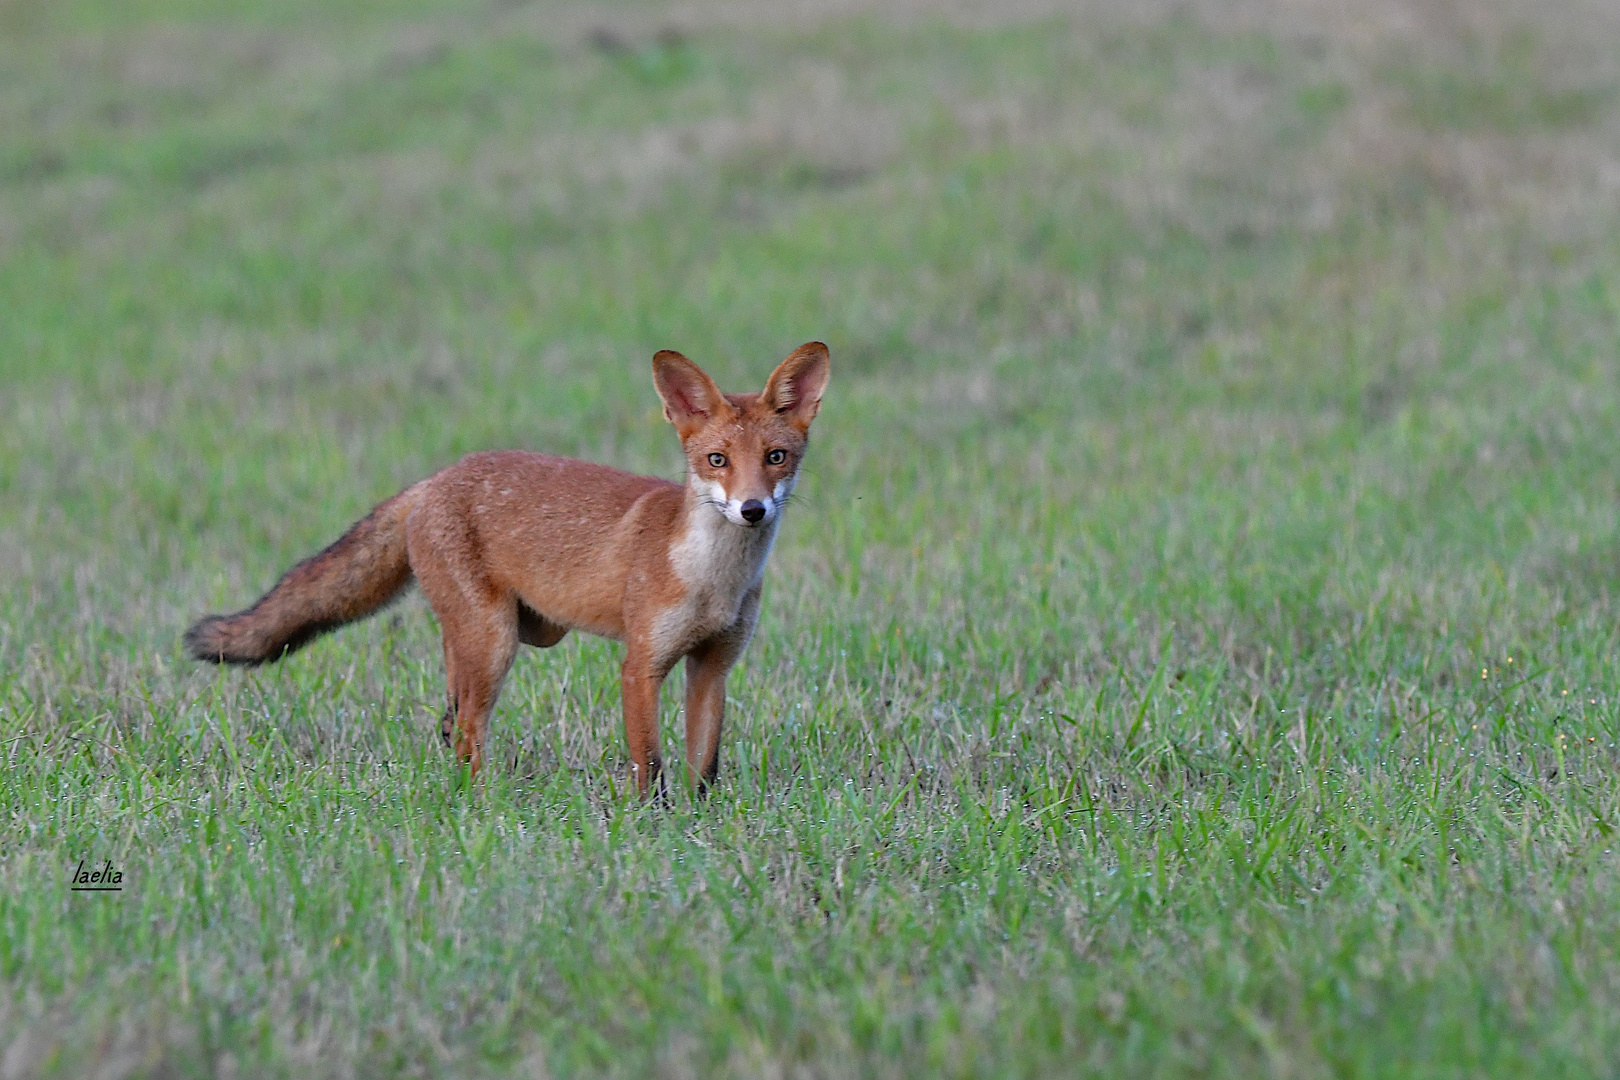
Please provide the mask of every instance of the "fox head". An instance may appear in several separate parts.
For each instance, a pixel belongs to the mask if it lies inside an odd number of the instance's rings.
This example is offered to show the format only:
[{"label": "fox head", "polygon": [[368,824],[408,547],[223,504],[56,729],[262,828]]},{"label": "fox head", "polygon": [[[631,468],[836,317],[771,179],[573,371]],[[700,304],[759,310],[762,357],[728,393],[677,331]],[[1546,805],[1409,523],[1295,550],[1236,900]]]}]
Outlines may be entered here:
[{"label": "fox head", "polygon": [[723,394],[713,380],[686,356],[664,349],[653,358],[654,380],[667,418],[676,428],[688,461],[689,483],[700,498],[737,525],[750,528],[775,522],[790,495],[829,376],[829,354],[826,345],[814,341],[798,348],[774,370],[759,394]]}]

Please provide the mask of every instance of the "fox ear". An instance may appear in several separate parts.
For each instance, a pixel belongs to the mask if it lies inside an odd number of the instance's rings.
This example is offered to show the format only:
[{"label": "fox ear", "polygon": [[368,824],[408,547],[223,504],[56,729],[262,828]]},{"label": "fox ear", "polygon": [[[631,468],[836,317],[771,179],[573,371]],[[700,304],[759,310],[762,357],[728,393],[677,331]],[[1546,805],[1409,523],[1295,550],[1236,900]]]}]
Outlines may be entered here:
[{"label": "fox ear", "polygon": [[683,440],[698,430],[720,410],[728,405],[715,382],[694,363],[680,353],[662,349],[652,358],[655,386],[664,406],[664,415],[675,427]]},{"label": "fox ear", "polygon": [[778,366],[768,379],[761,397],[763,403],[777,413],[785,415],[803,430],[807,430],[817,414],[830,374],[830,360],[828,347],[820,342],[810,342],[798,348]]}]

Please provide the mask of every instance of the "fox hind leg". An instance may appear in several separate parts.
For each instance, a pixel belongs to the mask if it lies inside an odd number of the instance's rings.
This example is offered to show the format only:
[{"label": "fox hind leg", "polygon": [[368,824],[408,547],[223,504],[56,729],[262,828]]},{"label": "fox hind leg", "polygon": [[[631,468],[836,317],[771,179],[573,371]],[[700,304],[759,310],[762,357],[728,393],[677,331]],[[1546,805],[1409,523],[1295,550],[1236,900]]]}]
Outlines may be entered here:
[{"label": "fox hind leg", "polygon": [[454,622],[441,620],[446,640],[446,652],[454,657],[447,673],[451,704],[445,717],[454,723],[453,747],[458,758],[476,774],[481,766],[489,719],[505,678],[514,660],[518,639],[516,619],[505,611],[502,606],[464,614]]},{"label": "fox hind leg", "polygon": [[449,633],[444,633],[442,641],[445,667],[447,704],[440,721],[440,738],[446,748],[454,748],[455,734],[457,713],[456,680],[456,666]]},{"label": "fox hind leg", "polygon": [[430,557],[419,559],[418,581],[441,626],[446,671],[447,707],[441,719],[440,734],[475,775],[480,768],[489,718],[520,641],[515,599],[482,582],[468,580],[437,564]]}]

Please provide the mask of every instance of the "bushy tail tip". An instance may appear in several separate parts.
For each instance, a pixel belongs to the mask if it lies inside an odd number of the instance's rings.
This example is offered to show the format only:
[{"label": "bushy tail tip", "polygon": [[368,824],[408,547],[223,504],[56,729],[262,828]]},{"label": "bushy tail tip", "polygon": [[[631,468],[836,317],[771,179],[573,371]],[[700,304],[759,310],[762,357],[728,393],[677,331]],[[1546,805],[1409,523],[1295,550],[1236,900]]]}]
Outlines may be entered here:
[{"label": "bushy tail tip", "polygon": [[198,620],[186,633],[183,640],[187,653],[196,660],[213,663],[239,665],[257,665],[276,658],[286,650],[286,645],[265,641],[262,634],[256,633],[243,624],[248,621],[243,615],[211,615]]},{"label": "bushy tail tip", "polygon": [[420,497],[420,484],[381,504],[324,550],[292,567],[254,606],[234,614],[206,616],[192,625],[183,638],[186,651],[198,661],[251,666],[280,658],[324,633],[374,612],[397,597],[411,580],[405,536],[405,519]]}]

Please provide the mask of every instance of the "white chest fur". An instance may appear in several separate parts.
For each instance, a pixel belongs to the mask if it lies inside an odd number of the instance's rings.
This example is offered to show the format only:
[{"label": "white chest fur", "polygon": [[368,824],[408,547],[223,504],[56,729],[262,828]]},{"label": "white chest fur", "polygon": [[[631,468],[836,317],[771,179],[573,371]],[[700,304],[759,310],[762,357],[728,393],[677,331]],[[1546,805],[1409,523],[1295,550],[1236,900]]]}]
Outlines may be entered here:
[{"label": "white chest fur", "polygon": [[674,656],[737,622],[746,595],[760,584],[780,516],[752,528],[735,524],[711,504],[699,502],[690,508],[684,533],[670,548],[670,563],[686,592],[681,601],[658,614],[653,627],[654,648],[663,656]]}]

